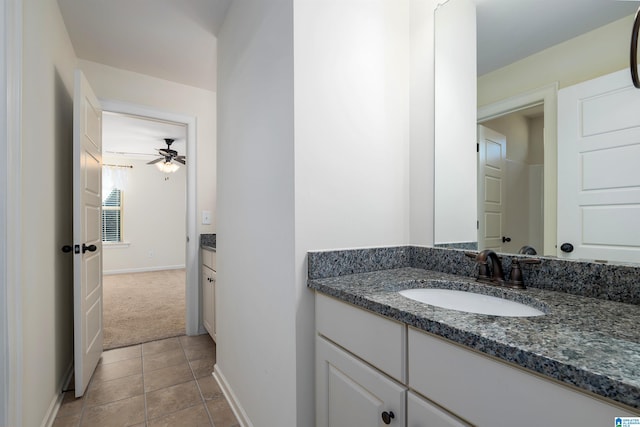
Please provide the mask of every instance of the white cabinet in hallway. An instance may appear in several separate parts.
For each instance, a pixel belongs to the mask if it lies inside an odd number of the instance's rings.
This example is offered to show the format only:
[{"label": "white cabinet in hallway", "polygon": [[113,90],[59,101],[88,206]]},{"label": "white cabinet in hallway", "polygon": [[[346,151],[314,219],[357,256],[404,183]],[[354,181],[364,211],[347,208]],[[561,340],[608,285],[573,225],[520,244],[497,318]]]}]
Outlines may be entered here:
[{"label": "white cabinet in hallway", "polygon": [[216,272],[216,251],[205,249],[201,249],[201,255],[202,263],[201,267],[202,285],[202,312],[203,324],[205,328],[211,336],[214,341],[216,340],[215,304]]}]

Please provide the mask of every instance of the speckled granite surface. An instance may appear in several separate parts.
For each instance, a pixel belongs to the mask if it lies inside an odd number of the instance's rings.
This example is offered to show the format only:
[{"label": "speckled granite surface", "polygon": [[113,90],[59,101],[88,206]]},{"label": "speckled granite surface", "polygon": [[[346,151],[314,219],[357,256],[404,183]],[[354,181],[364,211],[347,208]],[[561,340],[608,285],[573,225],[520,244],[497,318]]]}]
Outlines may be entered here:
[{"label": "speckled granite surface", "polygon": [[[398,267],[391,269],[332,277],[309,279],[308,286],[315,290],[445,338],[471,348],[635,408],[640,407],[640,306],[533,288],[522,291],[509,290],[480,284],[469,278],[412,267]],[[546,316],[516,318],[475,314],[444,309],[420,303],[401,296],[397,291],[405,288],[437,287],[476,291],[528,303],[546,312]]]},{"label": "speckled granite surface", "polygon": [[205,249],[216,250],[216,234],[201,234],[200,237],[200,246]]},{"label": "speckled granite surface", "polygon": [[[309,278],[314,279],[403,267],[415,267],[469,277],[475,276],[477,266],[473,259],[466,257],[463,250],[410,246],[333,251],[309,252],[308,256]],[[546,257],[533,257],[541,260],[541,264],[531,265],[522,265],[524,279],[527,286],[584,296],[634,304],[640,304],[640,267],[621,265],[612,265],[564,260]],[[516,255],[504,256],[503,261],[505,275],[511,270],[511,259]],[[527,256],[518,255],[519,258]]]},{"label": "speckled granite surface", "polygon": [[[425,247],[404,246],[396,247],[314,252],[308,252],[308,287],[440,336],[501,359],[635,408],[640,408],[640,284],[640,267],[598,264],[539,257],[543,263],[536,265],[523,265],[523,273],[528,289],[522,291],[505,289],[475,283],[477,266],[474,260],[465,256],[465,251]],[[546,312],[546,316],[523,318],[489,316],[443,309],[413,301],[398,294],[399,290],[418,287],[442,287],[486,293],[527,303]],[[510,272],[512,256],[502,256],[505,273]]]}]

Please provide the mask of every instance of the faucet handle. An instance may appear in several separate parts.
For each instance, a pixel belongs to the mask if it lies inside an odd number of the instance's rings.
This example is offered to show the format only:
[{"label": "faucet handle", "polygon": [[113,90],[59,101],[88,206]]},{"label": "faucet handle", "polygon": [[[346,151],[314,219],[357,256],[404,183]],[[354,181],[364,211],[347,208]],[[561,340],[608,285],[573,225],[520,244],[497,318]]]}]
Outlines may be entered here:
[{"label": "faucet handle", "polygon": [[508,282],[508,286],[520,289],[525,289],[522,273],[522,268],[521,270],[520,264],[539,264],[542,262],[538,259],[532,258],[512,258],[512,267],[510,276],[510,280]]},{"label": "faucet handle", "polygon": [[464,252],[464,255],[470,258],[476,259],[478,255],[478,253],[472,252]]}]

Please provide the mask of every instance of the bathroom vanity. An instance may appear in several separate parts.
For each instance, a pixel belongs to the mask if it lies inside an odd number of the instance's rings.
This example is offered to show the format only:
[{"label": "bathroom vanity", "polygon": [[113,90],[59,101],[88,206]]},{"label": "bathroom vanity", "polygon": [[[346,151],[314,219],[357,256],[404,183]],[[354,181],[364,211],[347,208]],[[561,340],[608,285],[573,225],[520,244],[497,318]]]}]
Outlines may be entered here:
[{"label": "bathroom vanity", "polygon": [[203,235],[201,238],[200,260],[201,258],[201,279],[202,301],[201,305],[202,311],[202,319],[203,325],[214,341],[216,341],[215,301],[216,285],[216,243],[215,236],[211,239]]},{"label": "bathroom vanity", "polygon": [[[640,334],[635,326],[640,318],[640,305],[572,294],[560,289],[553,290],[530,287],[525,290],[507,290],[477,283],[472,276],[434,270],[468,268],[462,251],[405,247],[399,248],[309,253],[309,287],[316,291],[316,421],[318,426],[356,425],[445,426],[483,425],[500,426],[579,425],[590,426],[613,425],[614,417],[640,415]],[[545,314],[533,317],[505,317],[470,313],[427,305],[402,296],[397,291],[412,288],[439,288],[472,291],[537,305]],[[623,267],[617,280],[626,281]]]}]

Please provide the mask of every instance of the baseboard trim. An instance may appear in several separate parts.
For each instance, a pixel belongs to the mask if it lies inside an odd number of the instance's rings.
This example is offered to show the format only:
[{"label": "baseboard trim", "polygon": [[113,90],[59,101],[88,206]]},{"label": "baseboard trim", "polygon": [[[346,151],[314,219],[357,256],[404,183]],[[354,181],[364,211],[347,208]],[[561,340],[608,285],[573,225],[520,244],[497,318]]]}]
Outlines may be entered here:
[{"label": "baseboard trim", "polygon": [[137,268],[114,270],[103,270],[103,275],[114,275],[119,274],[138,273],[159,271],[185,269],[185,265],[174,265],[170,266],[146,267]]},{"label": "baseboard trim", "polygon": [[241,427],[254,427],[244,409],[243,409],[221,370],[218,364],[214,364],[214,368],[213,377],[217,382],[230,405]]},{"label": "baseboard trim", "polygon": [[41,427],[52,427],[62,403],[64,395],[62,391],[68,388],[70,382],[74,371],[74,365],[72,361],[65,374],[61,383],[58,388],[60,392],[56,394],[53,398],[46,415],[42,422]]}]

